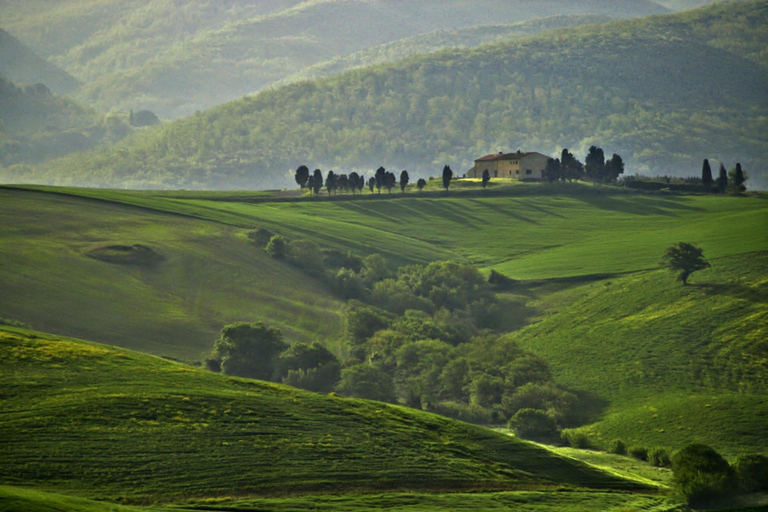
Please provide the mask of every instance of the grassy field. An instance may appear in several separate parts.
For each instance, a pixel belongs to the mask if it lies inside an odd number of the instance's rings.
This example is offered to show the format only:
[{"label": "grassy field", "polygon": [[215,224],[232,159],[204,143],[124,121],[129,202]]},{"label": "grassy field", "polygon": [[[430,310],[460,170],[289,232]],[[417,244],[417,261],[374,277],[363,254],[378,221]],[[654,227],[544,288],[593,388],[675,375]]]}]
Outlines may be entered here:
[{"label": "grassy field", "polygon": [[[368,512],[374,510],[387,510],[401,512],[440,512],[448,510],[456,512],[591,512],[625,512],[629,511],[664,512],[678,509],[677,505],[667,497],[616,492],[582,491],[560,491],[556,492],[520,491],[521,492],[428,494],[420,493],[395,493],[328,495],[312,495],[296,497],[237,500],[224,499],[187,503],[182,506],[183,510],[231,511],[246,512],[304,512],[308,510],[334,512]],[[7,512],[22,510],[29,512],[167,512],[181,510],[175,506],[134,506],[116,505],[33,490],[0,485],[0,511]]]},{"label": "grassy field", "polygon": [[620,477],[531,444],[492,431],[410,409],[373,402],[309,393],[278,385],[227,377],[146,355],[92,343],[14,328],[0,329],[0,387],[4,413],[0,417],[0,450],[3,454],[0,483],[113,501],[153,502],[318,491],[340,493],[393,490],[513,490],[542,491],[566,487],[623,490],[650,490],[649,485]]},{"label": "grassy field", "polygon": [[[194,360],[210,349],[222,326],[230,322],[263,320],[282,329],[289,339],[308,341],[320,338],[331,346],[341,329],[340,311],[343,306],[323,286],[292,267],[275,261],[248,241],[243,230],[226,225],[104,202],[53,194],[0,190],[0,284],[0,316],[22,320],[40,329],[97,340],[156,354]],[[137,244],[148,246],[162,258],[151,265],[115,264],[88,257],[89,252],[106,247]]]},{"label": "grassy field", "polygon": [[[266,201],[251,203],[243,195],[224,201],[225,193],[215,193],[211,196],[191,195],[196,199],[178,199],[178,193],[170,194],[89,189],[45,188],[53,191],[127,203],[146,208],[186,215],[241,227],[266,227],[290,237],[311,239],[325,245],[352,250],[364,254],[379,252],[396,264],[448,259],[469,261],[487,270],[491,268],[517,279],[544,279],[595,274],[622,273],[659,267],[659,258],[666,247],[679,241],[689,241],[703,247],[707,256],[713,258],[768,249],[768,200],[762,197],[667,196],[630,193],[611,187],[595,188],[585,184],[566,187],[526,184],[504,186],[506,195],[484,197],[480,194],[446,196],[434,194],[419,196],[411,192],[404,197],[397,193],[367,200],[315,201]],[[464,184],[476,189],[476,182]]]},{"label": "grassy field", "polygon": [[542,315],[541,320],[513,334],[528,348],[545,358],[549,362],[557,381],[566,386],[589,394],[594,400],[608,406],[602,421],[584,428],[602,445],[618,437],[632,444],[660,445],[676,448],[693,441],[707,442],[733,455],[742,450],[765,451],[768,437],[768,375],[764,372],[768,353],[768,277],[765,272],[768,265],[768,253],[760,252],[711,260],[712,268],[695,274],[687,288],[675,282],[673,274],[663,270],[640,273],[583,284],[542,296],[536,304]]}]

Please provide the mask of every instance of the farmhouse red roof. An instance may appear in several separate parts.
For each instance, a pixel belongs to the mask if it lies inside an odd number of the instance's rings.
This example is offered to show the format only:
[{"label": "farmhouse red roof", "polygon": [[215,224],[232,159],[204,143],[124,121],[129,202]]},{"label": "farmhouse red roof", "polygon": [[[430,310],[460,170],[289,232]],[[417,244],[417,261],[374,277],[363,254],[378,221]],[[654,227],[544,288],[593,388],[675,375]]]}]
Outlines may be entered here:
[{"label": "farmhouse red roof", "polygon": [[502,160],[508,160],[518,158],[522,158],[535,153],[514,152],[516,153],[510,153],[504,154],[502,153],[489,155],[476,159],[475,162],[493,161]]}]

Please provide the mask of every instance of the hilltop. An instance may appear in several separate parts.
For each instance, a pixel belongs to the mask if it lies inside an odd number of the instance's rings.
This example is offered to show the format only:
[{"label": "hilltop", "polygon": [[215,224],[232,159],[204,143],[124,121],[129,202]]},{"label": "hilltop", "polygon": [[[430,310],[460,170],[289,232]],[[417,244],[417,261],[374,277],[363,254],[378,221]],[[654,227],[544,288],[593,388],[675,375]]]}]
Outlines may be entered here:
[{"label": "hilltop", "polygon": [[25,176],[26,181],[107,186],[205,188],[282,188],[288,184],[287,173],[302,164],[339,170],[369,170],[381,165],[428,176],[448,162],[459,174],[470,167],[474,158],[504,148],[529,148],[552,154],[567,146],[581,157],[593,143],[624,156],[629,171],[698,174],[704,156],[732,165],[739,160],[750,175],[751,187],[763,184],[759,162],[765,161],[765,98],[768,93],[768,73],[762,52],[767,36],[768,12],[763,1],[722,4],[684,13],[581,27],[506,43],[465,50],[453,50],[351,72],[313,82],[300,83],[245,98],[133,136],[116,147],[62,159]]},{"label": "hilltop", "polygon": [[84,82],[81,99],[102,108],[149,109],[166,118],[186,115],[265,88],[313,64],[414,35],[481,25],[517,22],[556,15],[602,15],[626,17],[663,13],[666,9],[648,0],[573,0],[553,2],[487,0],[479,10],[475,1],[453,0],[437,4],[399,1],[324,0],[320,1],[274,0],[251,2],[192,0],[179,9],[176,2],[165,0],[160,2],[116,0],[35,3],[36,8],[18,0],[6,0],[0,16],[0,25],[52,62]]},{"label": "hilltop", "polygon": [[0,327],[0,380],[5,411],[0,419],[1,482],[105,500],[150,502],[318,491],[423,490],[547,490],[557,486],[616,490],[649,489],[648,485],[626,480],[536,446],[492,431],[413,410],[379,403],[310,393],[283,386],[224,376],[125,350],[27,330]]}]

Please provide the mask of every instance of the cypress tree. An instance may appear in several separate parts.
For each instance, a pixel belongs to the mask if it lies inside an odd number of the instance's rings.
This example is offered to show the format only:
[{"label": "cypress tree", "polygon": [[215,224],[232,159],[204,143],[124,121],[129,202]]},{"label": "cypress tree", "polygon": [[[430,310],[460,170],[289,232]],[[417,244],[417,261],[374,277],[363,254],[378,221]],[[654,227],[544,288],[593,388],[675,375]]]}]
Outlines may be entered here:
[{"label": "cypress tree", "polygon": [[708,159],[704,159],[703,163],[702,174],[702,183],[706,188],[710,188],[714,182],[710,165]]},{"label": "cypress tree", "polygon": [[732,185],[736,192],[743,192],[747,189],[744,184],[746,180],[740,163],[737,163],[736,166],[732,181]]},{"label": "cypress tree", "polygon": [[719,177],[717,183],[717,187],[720,193],[724,193],[726,191],[728,184],[728,177],[727,172],[724,165],[721,162],[719,172]]},{"label": "cypress tree", "polygon": [[409,176],[407,170],[403,170],[400,175],[400,184],[401,192],[404,193],[407,186],[409,182]]}]

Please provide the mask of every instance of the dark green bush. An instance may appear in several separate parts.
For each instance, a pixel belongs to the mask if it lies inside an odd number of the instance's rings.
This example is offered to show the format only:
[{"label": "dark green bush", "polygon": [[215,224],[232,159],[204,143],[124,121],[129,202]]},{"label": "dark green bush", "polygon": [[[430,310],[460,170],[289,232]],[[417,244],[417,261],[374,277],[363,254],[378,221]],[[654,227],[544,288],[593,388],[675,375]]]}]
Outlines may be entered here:
[{"label": "dark green bush", "polygon": [[564,429],[561,433],[561,439],[566,442],[570,446],[576,448],[583,449],[587,449],[592,448],[592,444],[588,436],[584,433],[574,429]]},{"label": "dark green bush", "polygon": [[632,457],[639,460],[646,461],[648,460],[648,451],[646,447],[640,446],[633,446],[628,449],[628,454]]},{"label": "dark green bush", "polygon": [[517,436],[525,439],[540,440],[546,440],[551,438],[557,433],[557,427],[554,418],[542,410],[528,408],[519,410],[509,421],[509,428],[513,430]]},{"label": "dark green bush", "polygon": [[735,471],[722,456],[709,446],[701,444],[692,444],[677,452],[672,459],[672,466],[674,474],[674,483],[687,499],[690,504],[695,506],[704,505],[712,501],[733,494],[737,488],[738,479]]},{"label": "dark green bush", "polygon": [[739,456],[736,460],[734,467],[740,480],[742,488],[748,492],[768,491],[768,456],[760,454],[745,454]]},{"label": "dark green bush", "polygon": [[270,239],[265,248],[267,253],[274,258],[279,259],[285,259],[286,255],[286,241],[284,237],[280,235],[275,235]]},{"label": "dark green bush", "polygon": [[648,453],[648,460],[653,466],[660,467],[671,467],[671,460],[669,454],[665,448],[659,447],[653,447]]},{"label": "dark green bush", "polygon": [[260,247],[264,248],[268,244],[270,240],[275,234],[269,230],[265,228],[259,228],[258,230],[254,231],[248,233],[248,237],[255,243]]},{"label": "dark green bush", "polygon": [[619,439],[614,439],[610,444],[608,451],[611,453],[621,455],[627,455],[627,446],[623,441]]}]

